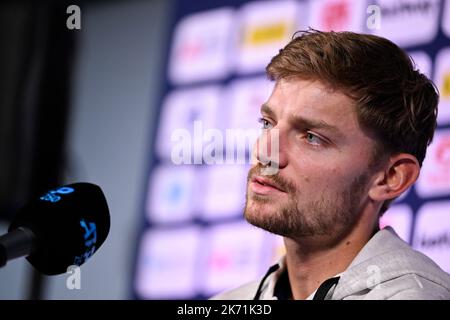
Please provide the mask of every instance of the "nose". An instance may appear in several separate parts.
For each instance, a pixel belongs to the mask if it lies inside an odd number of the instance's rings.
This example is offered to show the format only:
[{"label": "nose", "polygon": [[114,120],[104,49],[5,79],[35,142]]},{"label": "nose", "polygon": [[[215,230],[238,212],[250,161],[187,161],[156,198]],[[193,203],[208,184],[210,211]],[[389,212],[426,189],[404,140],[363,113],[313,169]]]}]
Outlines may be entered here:
[{"label": "nose", "polygon": [[264,130],[256,142],[256,146],[254,151],[257,162],[267,169],[266,174],[270,175],[278,173],[278,169],[285,167],[287,164],[287,157],[284,151],[282,137],[280,129],[276,128],[273,128],[268,130]]}]

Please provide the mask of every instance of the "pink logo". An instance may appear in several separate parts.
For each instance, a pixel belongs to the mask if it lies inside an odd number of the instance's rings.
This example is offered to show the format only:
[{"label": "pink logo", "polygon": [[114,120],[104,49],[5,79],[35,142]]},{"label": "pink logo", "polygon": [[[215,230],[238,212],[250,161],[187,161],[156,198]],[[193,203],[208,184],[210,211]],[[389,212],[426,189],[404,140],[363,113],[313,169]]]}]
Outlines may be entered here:
[{"label": "pink logo", "polygon": [[436,162],[444,167],[449,168],[450,166],[450,136],[443,138],[439,143],[436,148]]},{"label": "pink logo", "polygon": [[324,6],[323,9],[320,21],[321,21],[321,25],[325,31],[333,30],[343,30],[348,23],[350,19],[349,5],[347,1],[334,1]]}]

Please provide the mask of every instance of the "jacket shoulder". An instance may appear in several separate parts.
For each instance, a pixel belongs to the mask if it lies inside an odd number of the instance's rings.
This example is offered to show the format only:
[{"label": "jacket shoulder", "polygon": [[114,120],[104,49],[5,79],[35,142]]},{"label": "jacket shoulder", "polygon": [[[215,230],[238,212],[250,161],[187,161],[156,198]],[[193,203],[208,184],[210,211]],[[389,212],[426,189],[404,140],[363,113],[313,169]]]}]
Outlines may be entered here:
[{"label": "jacket shoulder", "polygon": [[350,297],[346,297],[349,299],[356,299],[360,298],[368,300],[450,300],[450,291],[444,286],[419,275],[411,273],[413,274],[406,274],[396,278],[383,282],[372,288],[367,290],[367,292],[359,297],[357,295]]},{"label": "jacket shoulder", "polygon": [[411,282],[414,281],[417,285],[412,285],[391,295],[387,300],[450,300],[450,291],[439,283],[436,283],[425,278],[414,275],[411,275],[408,277]]},{"label": "jacket shoulder", "polygon": [[393,233],[388,230],[379,232],[362,251],[366,251],[352,262],[352,266],[345,271],[333,295],[333,299],[406,299],[450,299],[450,275],[443,270],[432,260],[421,252],[415,250]]}]

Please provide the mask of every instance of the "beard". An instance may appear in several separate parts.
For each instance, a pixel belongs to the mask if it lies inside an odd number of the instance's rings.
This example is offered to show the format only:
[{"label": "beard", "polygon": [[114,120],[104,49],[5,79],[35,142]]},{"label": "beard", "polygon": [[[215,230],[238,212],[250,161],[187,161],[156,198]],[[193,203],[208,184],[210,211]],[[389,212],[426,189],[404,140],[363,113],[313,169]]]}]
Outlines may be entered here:
[{"label": "beard", "polygon": [[[361,212],[362,200],[369,177],[369,174],[361,174],[345,187],[334,192],[328,190],[315,199],[313,194],[309,199],[300,193],[295,184],[278,175],[266,176],[276,185],[286,192],[287,197],[281,197],[263,196],[248,192],[248,183],[244,216],[247,221],[255,226],[275,234],[294,239],[306,237],[329,235],[339,239],[349,233],[360,217]],[[249,171],[247,181],[261,172],[262,166],[258,164]]]}]

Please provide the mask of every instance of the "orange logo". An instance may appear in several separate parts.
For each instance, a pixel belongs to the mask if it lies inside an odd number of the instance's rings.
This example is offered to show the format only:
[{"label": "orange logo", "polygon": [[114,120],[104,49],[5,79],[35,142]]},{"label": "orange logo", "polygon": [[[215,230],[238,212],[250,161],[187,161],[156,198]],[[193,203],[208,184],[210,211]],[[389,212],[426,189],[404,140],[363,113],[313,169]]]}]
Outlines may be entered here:
[{"label": "orange logo", "polygon": [[444,73],[442,87],[440,91],[442,97],[449,98],[450,96],[450,73]]},{"label": "orange logo", "polygon": [[245,40],[245,44],[252,45],[264,45],[269,43],[278,42],[282,41],[287,38],[290,29],[288,24],[285,22],[281,22],[277,23],[271,24],[255,27],[248,31]]}]

